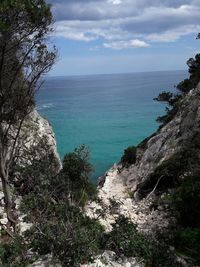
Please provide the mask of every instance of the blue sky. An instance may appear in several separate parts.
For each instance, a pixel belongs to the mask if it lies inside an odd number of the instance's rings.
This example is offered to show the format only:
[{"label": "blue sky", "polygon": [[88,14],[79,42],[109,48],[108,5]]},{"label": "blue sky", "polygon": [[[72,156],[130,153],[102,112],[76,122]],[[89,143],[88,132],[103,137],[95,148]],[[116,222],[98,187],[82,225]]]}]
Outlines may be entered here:
[{"label": "blue sky", "polygon": [[196,35],[200,30],[200,0],[48,0],[52,5],[52,10],[55,19],[54,32],[51,37],[53,42],[57,46],[59,53],[58,61],[50,73],[55,76],[64,75],[106,74],[113,73],[138,72],[162,70],[178,70],[187,68],[186,63],[187,59],[194,56],[199,50],[200,44],[200,40],[196,41]]}]

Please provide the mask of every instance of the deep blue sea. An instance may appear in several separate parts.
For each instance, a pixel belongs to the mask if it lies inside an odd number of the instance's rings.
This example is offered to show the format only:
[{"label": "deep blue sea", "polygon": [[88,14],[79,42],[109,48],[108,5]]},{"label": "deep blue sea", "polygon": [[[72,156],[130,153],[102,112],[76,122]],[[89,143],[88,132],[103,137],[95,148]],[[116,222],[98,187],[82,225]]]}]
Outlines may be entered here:
[{"label": "deep blue sea", "polygon": [[187,77],[186,71],[170,71],[166,72],[158,72],[104,75],[80,76],[56,77],[48,77],[37,96],[37,108],[40,114],[47,118],[52,125],[56,135],[59,152],[62,158],[65,153],[72,151],[76,147],[82,144],[87,145],[91,152],[91,161],[94,165],[95,171],[92,176],[94,180],[105,172],[113,163],[118,162],[125,148],[132,145],[137,145],[138,143],[157,129],[158,125],[155,120],[158,116],[163,114],[165,107],[164,105],[153,100],[161,91],[168,90],[174,90],[174,85]]}]

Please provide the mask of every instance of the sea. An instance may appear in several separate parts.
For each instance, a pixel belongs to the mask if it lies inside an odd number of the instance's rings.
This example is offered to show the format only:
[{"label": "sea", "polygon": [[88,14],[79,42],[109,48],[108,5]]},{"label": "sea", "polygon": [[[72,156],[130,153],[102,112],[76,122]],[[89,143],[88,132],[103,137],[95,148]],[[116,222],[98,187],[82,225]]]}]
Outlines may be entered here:
[{"label": "sea", "polygon": [[165,111],[166,105],[153,100],[161,91],[175,91],[174,86],[187,77],[187,71],[164,71],[160,72],[153,72],[101,75],[77,76],[55,77],[46,77],[43,85],[36,97],[37,108],[38,112],[50,122],[55,133],[59,153],[62,159],[65,154],[71,152],[77,147],[84,144],[90,149],[90,160],[94,167],[94,171],[91,177],[94,182],[110,168],[115,163],[119,162],[124,150],[129,146],[136,145],[155,131],[159,126],[156,120],[157,117],[163,115]]}]

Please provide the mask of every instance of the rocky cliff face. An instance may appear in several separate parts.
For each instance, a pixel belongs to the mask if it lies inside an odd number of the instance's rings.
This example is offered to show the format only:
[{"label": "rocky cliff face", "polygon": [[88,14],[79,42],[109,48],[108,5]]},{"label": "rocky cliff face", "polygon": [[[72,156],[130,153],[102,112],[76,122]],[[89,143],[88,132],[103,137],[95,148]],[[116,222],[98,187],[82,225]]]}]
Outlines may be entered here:
[{"label": "rocky cliff face", "polygon": [[48,121],[39,115],[35,109],[26,119],[23,124],[18,144],[16,151],[17,158],[19,164],[27,164],[33,155],[39,159],[41,158],[44,153],[52,154],[52,158],[57,161],[57,171],[59,171],[62,166],[60,158],[58,154],[57,149],[55,135],[53,131],[52,127]]},{"label": "rocky cliff face", "polygon": [[[55,172],[58,172],[62,166],[60,158],[57,151],[56,142],[55,136],[51,126],[48,121],[41,117],[35,109],[26,119],[23,124],[19,139],[15,153],[16,159],[15,158],[16,163],[22,166],[29,163],[34,158],[40,159],[46,153],[48,148],[48,153],[52,155],[52,162],[54,162]],[[7,218],[4,212],[4,202],[3,200],[4,196],[2,191],[0,189],[0,224],[3,226],[7,224]],[[22,214],[19,218],[19,227],[22,233],[24,231],[31,225],[23,222],[23,217]],[[20,203],[20,197],[15,195],[15,202],[17,208]]]}]

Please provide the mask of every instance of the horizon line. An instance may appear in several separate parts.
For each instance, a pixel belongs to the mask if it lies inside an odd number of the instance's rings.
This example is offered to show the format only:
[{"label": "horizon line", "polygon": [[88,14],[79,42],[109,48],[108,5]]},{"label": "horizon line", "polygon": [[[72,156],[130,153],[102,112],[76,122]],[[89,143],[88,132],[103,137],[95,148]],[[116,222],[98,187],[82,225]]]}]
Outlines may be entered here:
[{"label": "horizon line", "polygon": [[109,73],[105,73],[89,74],[74,74],[68,75],[70,74],[62,75],[48,75],[47,73],[46,77],[48,78],[52,78],[67,77],[72,77],[89,76],[99,76],[116,75],[133,74],[145,73],[149,73],[164,72],[174,72],[187,71],[187,69],[178,69],[174,70],[159,70],[147,71],[143,71],[127,72],[123,72]]}]

